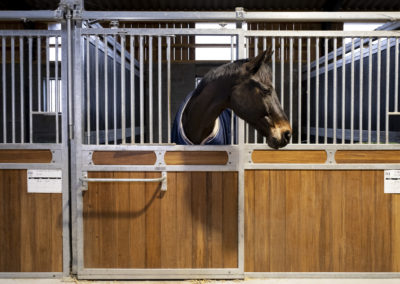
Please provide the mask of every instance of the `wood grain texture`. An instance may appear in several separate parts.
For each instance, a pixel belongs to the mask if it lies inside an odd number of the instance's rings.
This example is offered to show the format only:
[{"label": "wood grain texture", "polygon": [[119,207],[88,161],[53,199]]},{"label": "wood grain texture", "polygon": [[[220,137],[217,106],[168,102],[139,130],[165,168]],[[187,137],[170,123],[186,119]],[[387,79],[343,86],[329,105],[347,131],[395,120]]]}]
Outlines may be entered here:
[{"label": "wood grain texture", "polygon": [[315,164],[322,164],[326,162],[327,158],[326,152],[322,150],[282,150],[276,151],[278,150],[255,150],[252,154],[252,159],[253,163],[284,163]]},{"label": "wood grain texture", "polygon": [[336,163],[400,163],[400,151],[396,150],[337,150],[335,156]]},{"label": "wood grain texture", "polygon": [[383,171],[378,170],[348,171],[318,170],[254,170],[245,172],[245,271],[252,272],[400,272],[400,236],[399,232],[400,224],[400,198],[393,194],[384,194],[383,183]]},{"label": "wood grain texture", "polygon": [[157,159],[156,154],[152,151],[94,151],[92,157],[93,164],[98,165],[154,165]]},{"label": "wood grain texture", "polygon": [[[236,172],[168,172],[168,189],[165,193],[160,191],[160,184],[154,183],[89,183],[89,190],[83,195],[84,209],[84,264],[86,268],[236,268],[238,263],[237,236],[238,185]],[[108,177],[121,178],[129,176],[145,178],[158,177],[161,173],[90,172],[88,177]]]},{"label": "wood grain texture", "polygon": [[167,151],[165,154],[165,163],[168,165],[226,165],[229,159],[227,152],[223,151]]},{"label": "wood grain texture", "polygon": [[50,150],[29,150],[20,149],[16,150],[0,150],[0,163],[50,163],[52,160],[52,154]]},{"label": "wood grain texture", "polygon": [[62,198],[61,194],[27,194],[27,170],[0,170],[0,198],[1,202],[0,211],[0,272],[62,272]]}]

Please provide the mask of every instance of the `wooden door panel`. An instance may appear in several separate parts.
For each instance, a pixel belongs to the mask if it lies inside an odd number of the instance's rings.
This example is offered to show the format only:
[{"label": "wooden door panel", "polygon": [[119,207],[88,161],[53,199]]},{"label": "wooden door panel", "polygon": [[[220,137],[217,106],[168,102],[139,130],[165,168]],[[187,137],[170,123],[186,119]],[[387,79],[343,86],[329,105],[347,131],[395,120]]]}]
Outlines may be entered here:
[{"label": "wooden door panel", "polygon": [[[168,189],[165,193],[160,191],[160,184],[154,183],[90,183],[88,191],[84,193],[83,199],[84,205],[84,254],[85,268],[236,268],[238,263],[237,214],[238,195],[237,172],[168,172]],[[88,177],[139,178],[152,178],[160,176],[160,173],[91,172]]]},{"label": "wooden door panel", "polygon": [[248,170],[245,174],[245,271],[250,272],[400,272],[400,252],[399,241],[400,217],[399,213],[400,199],[398,195],[384,194],[383,183],[383,171],[365,170],[337,171],[329,170]]},{"label": "wooden door panel", "polygon": [[0,199],[1,203],[0,210],[0,272],[62,272],[62,251],[63,247],[62,240],[62,194],[27,193],[27,170],[0,170]]}]

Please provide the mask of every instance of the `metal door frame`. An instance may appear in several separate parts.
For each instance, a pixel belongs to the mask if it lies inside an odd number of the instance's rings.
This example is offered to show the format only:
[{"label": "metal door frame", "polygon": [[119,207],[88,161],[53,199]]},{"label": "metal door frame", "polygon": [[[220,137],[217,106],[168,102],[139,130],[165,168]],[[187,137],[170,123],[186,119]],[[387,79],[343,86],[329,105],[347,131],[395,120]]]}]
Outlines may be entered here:
[{"label": "metal door frame", "polygon": [[[71,249],[70,228],[70,202],[69,179],[69,173],[68,118],[68,103],[67,99],[68,75],[68,58],[67,45],[68,39],[67,26],[67,22],[62,20],[63,11],[0,11],[0,21],[19,20],[23,14],[25,19],[27,19],[57,22],[61,23],[61,30],[54,31],[46,30],[0,30],[0,36],[30,37],[41,36],[56,36],[61,37],[61,44],[58,46],[61,50],[61,56],[60,60],[61,68],[61,78],[63,91],[61,98],[62,107],[61,112],[61,138],[59,143],[35,143],[31,142],[23,143],[1,143],[0,148],[5,150],[18,149],[44,149],[52,151],[52,161],[47,164],[34,163],[22,164],[4,163],[0,164],[0,169],[61,169],[63,174],[62,183],[62,250],[62,272],[0,272],[0,278],[57,278],[68,277],[70,274]],[[28,70],[28,60],[25,69]]]}]

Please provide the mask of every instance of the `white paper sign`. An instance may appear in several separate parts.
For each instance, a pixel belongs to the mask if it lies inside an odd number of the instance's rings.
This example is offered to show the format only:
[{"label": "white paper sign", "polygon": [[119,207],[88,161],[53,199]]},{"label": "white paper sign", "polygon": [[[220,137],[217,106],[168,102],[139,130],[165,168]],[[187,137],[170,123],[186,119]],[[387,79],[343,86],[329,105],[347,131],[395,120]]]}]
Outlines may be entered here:
[{"label": "white paper sign", "polygon": [[28,193],[62,193],[62,170],[56,169],[58,170],[28,170],[27,177]]},{"label": "white paper sign", "polygon": [[400,170],[385,170],[384,173],[384,192],[387,193],[400,193]]}]

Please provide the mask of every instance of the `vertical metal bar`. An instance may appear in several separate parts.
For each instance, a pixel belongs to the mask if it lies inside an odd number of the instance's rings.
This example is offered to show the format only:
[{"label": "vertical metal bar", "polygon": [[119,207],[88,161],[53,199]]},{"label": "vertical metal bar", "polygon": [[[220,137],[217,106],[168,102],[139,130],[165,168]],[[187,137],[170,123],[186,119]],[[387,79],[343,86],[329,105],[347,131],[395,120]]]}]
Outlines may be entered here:
[{"label": "vertical metal bar", "polygon": [[140,69],[140,143],[143,144],[144,142],[144,51],[143,40],[143,36],[139,36],[139,45]]},{"label": "vertical metal bar", "polygon": [[[293,38],[291,37],[289,42],[290,46],[290,69],[289,74],[290,76],[289,81],[290,79],[289,96],[289,117],[290,125],[292,125],[293,119]],[[264,44],[265,46],[265,42],[264,40]],[[265,41],[265,38],[264,39]],[[264,48],[265,50],[265,47]]]},{"label": "vertical metal bar", "polygon": [[162,38],[160,35],[158,38],[158,135],[158,139],[159,143],[162,143]]},{"label": "vertical metal bar", "polygon": [[[256,57],[258,54],[258,37],[255,37],[254,40],[254,56]],[[254,127],[254,143],[257,144],[258,142],[258,134],[256,129]]]},{"label": "vertical metal bar", "polygon": [[[245,121],[244,120],[245,126],[245,142],[246,144],[250,143],[250,125]],[[250,41],[251,41],[250,37],[247,37],[246,40],[246,58],[249,58],[250,56]]]},{"label": "vertical metal bar", "polygon": [[55,38],[56,42],[55,43],[55,117],[56,125],[55,129],[56,133],[56,142],[58,145],[59,141],[59,95],[58,74],[58,47],[59,49],[58,42],[59,38],[57,35]]},{"label": "vertical metal bar", "polygon": [[68,58],[67,67],[67,71],[68,77],[67,75],[68,82],[67,89],[68,95],[67,93],[68,103],[68,121],[69,135],[69,139],[73,139],[74,137],[74,126],[73,107],[73,103],[72,96],[73,98],[72,73],[72,43],[71,22],[72,15],[71,14],[71,10],[68,10],[66,15],[67,21],[67,60]]},{"label": "vertical metal bar", "polygon": [[386,89],[385,108],[385,143],[388,144],[389,142],[389,88],[390,68],[390,52],[391,54],[390,47],[390,38],[387,38],[386,53]]},{"label": "vertical metal bar", "polygon": [[275,41],[275,37],[273,37],[272,40],[272,50],[274,51],[272,55],[272,79],[273,87],[276,88],[275,82],[277,81],[275,79],[276,75],[275,77],[276,71],[276,56]]},{"label": "vertical metal bar", "polygon": [[[32,37],[30,37],[28,38],[29,58],[29,142],[32,143],[33,143],[33,131],[32,112],[32,78],[33,80],[32,71]],[[4,71],[3,74],[4,76]]]},{"label": "vertical metal bar", "polygon": [[117,74],[116,76],[117,69],[117,58],[116,45],[117,39],[116,41],[116,37],[114,34],[113,51],[113,118],[114,130],[113,128],[114,136],[114,145],[118,144],[117,143],[117,95]]},{"label": "vertical metal bar", "polygon": [[[174,46],[172,51],[173,53],[173,60],[176,61],[176,37],[174,37],[173,40],[173,44]],[[180,40],[181,48],[182,49],[183,42],[182,38],[184,37],[182,36],[180,36]],[[174,22],[172,28],[175,29],[176,27],[176,26]],[[181,50],[180,60],[182,60],[182,52]],[[182,24],[180,24],[180,28],[182,29]]]},{"label": "vertical metal bar", "polygon": [[[244,122],[244,131],[245,137],[244,137],[246,145],[248,142],[249,144],[249,126],[247,122],[245,120]],[[250,41],[250,40],[249,36],[248,38],[247,36],[245,39],[246,45],[245,43],[246,49],[246,58],[249,58]]]},{"label": "vertical metal bar", "polygon": [[153,143],[153,38],[151,35],[149,38],[149,137],[150,143]]},{"label": "vertical metal bar", "polygon": [[108,41],[106,33],[104,36],[104,104],[105,112],[104,116],[105,124],[105,144],[108,145],[108,139],[109,141],[108,132],[108,125],[109,119],[108,108]]},{"label": "vertical metal bar", "polygon": [[87,120],[87,144],[91,144],[91,125],[90,118],[91,120],[90,113],[91,108],[90,101],[90,37],[89,34],[86,38],[86,85],[87,87],[86,92],[87,98],[86,108]]},{"label": "vertical metal bar", "polygon": [[234,60],[234,36],[231,36],[231,62],[235,61]]},{"label": "vertical metal bar", "polygon": [[302,57],[302,46],[301,48],[302,43],[302,39],[300,38],[298,38],[298,143],[301,144],[301,133],[302,135],[301,126],[301,89],[302,91],[301,82],[302,84],[301,80],[302,70],[301,71],[302,63],[301,61]]},{"label": "vertical metal bar", "polygon": [[[49,37],[46,37],[46,87],[47,107],[47,111],[48,113],[51,109],[51,105],[52,99],[50,93],[50,52],[49,41]],[[38,100],[41,95],[42,94],[38,93]]]},{"label": "vertical metal bar", "polygon": [[280,58],[281,62],[281,91],[280,102],[283,109],[284,109],[284,65],[285,61],[284,54],[285,56],[284,49],[284,39],[282,36],[281,41],[281,54]]},{"label": "vertical metal bar", "polygon": [[[241,59],[245,58],[245,48],[246,46],[245,37],[242,33],[238,33],[237,36],[237,42],[236,57],[237,59]],[[242,145],[245,144],[245,132],[244,134],[245,128],[245,124],[243,120],[239,118],[237,120],[237,141],[238,145]],[[239,251],[244,248],[239,247]],[[240,230],[241,226],[239,223],[239,228]],[[240,224],[240,219],[239,222]]]},{"label": "vertical metal bar", "polygon": [[[38,96],[37,94],[38,100],[38,112],[41,112],[42,108],[42,103],[41,101],[42,97],[42,93],[41,89],[42,85],[41,66],[41,39],[38,35],[37,40],[37,68],[38,78],[37,76],[38,82],[37,80],[38,88]],[[48,96],[49,92],[47,89],[47,94]],[[46,51],[47,53],[47,50]]]},{"label": "vertical metal bar", "polygon": [[[7,101],[6,94],[6,38],[2,36],[2,74],[3,100],[3,143],[7,143],[7,109],[6,105]],[[30,61],[29,59],[30,64],[32,63],[31,59]]]},{"label": "vertical metal bar", "polygon": [[168,108],[168,120],[167,118],[168,124],[168,128],[167,126],[168,134],[168,143],[171,143],[171,53],[171,38],[169,35],[167,38],[167,88]]},{"label": "vertical metal bar", "polygon": [[[267,41],[266,37],[263,37],[263,51],[267,50],[266,49],[266,45]],[[263,140],[263,142],[261,143],[266,144],[266,138],[264,135]],[[290,120],[291,124],[292,126],[292,120]]]},{"label": "vertical metal bar", "polygon": [[311,59],[310,52],[310,37],[308,37],[307,40],[307,144],[310,144],[310,111],[311,113],[310,106],[310,63]]},{"label": "vertical metal bar", "polygon": [[19,43],[20,51],[19,49],[20,55],[20,121],[20,133],[21,143],[24,143],[24,94],[24,55],[23,57],[24,50],[23,43],[23,39],[22,35],[19,39]]},{"label": "vertical metal bar", "polygon": [[[319,78],[320,74],[319,69],[319,61],[320,57],[319,52],[319,44],[320,46],[319,40],[321,39],[317,38],[316,39],[316,67],[315,71],[316,75],[316,81],[315,100],[316,105],[315,110],[316,119],[315,128],[315,143],[318,144],[319,144]],[[325,72],[327,72],[326,69]]]},{"label": "vertical metal bar", "polygon": [[381,38],[378,38],[378,42],[377,59],[377,102],[376,109],[377,113],[376,122],[377,144],[381,143],[380,142],[380,115],[381,95],[381,89],[380,91],[381,85]]},{"label": "vertical metal bar", "polygon": [[354,38],[351,38],[351,84],[350,82],[351,90],[351,98],[350,105],[351,103],[350,112],[350,119],[351,123],[350,128],[350,143],[353,144],[354,142],[354,87],[355,83],[354,78]]},{"label": "vertical metal bar", "polygon": [[121,40],[120,44],[121,48],[121,96],[121,126],[122,140],[122,144],[126,144],[126,90],[125,63],[126,62],[125,55],[125,50],[126,46],[125,41],[125,35],[121,35],[120,40]]},{"label": "vertical metal bar", "polygon": [[12,126],[12,143],[15,143],[15,132],[16,128],[15,121],[15,38],[11,36],[11,100],[12,108],[11,106]]},{"label": "vertical metal bar", "polygon": [[335,36],[333,45],[334,51],[334,58],[333,65],[334,63],[333,72],[333,144],[337,144],[337,137],[336,133],[337,129],[337,39]]},{"label": "vertical metal bar", "polygon": [[135,37],[131,35],[130,38],[130,70],[130,76],[131,74],[130,81],[130,86],[131,90],[130,91],[131,111],[131,121],[130,119],[131,127],[131,144],[135,144]]},{"label": "vertical metal bar", "polygon": [[364,46],[363,48],[364,39],[362,38],[360,38],[360,67],[359,86],[359,143],[362,144],[363,132],[363,122],[362,124],[363,116],[363,62]]},{"label": "vertical metal bar", "polygon": [[[238,266],[239,270],[244,272],[244,249],[245,251],[244,236],[245,229],[244,220],[244,214],[243,214],[245,206],[245,198],[244,189],[245,185],[244,178],[244,168],[243,166],[245,162],[244,155],[239,155],[239,159],[238,184],[238,226]],[[244,59],[244,35],[240,31],[237,35],[237,59]],[[244,144],[244,123],[242,119],[237,119],[237,133],[238,143],[239,147]],[[238,31],[241,25],[237,24]]]},{"label": "vertical metal bar", "polygon": [[[234,143],[234,130],[235,123],[234,125],[235,116],[234,112],[231,110],[231,120],[230,124],[231,130],[231,145],[235,144]],[[231,62],[235,61],[234,60],[234,40],[235,40],[234,36],[231,36]]]},{"label": "vertical metal bar", "polygon": [[99,114],[99,54],[98,49],[99,51],[99,38],[97,35],[95,38],[95,98],[96,126],[96,145],[100,145],[100,139]]},{"label": "vertical metal bar", "polygon": [[342,125],[341,123],[342,129],[342,144],[346,143],[345,142],[345,104],[346,106],[345,97],[345,83],[346,55],[346,47],[345,38],[342,38]]},{"label": "vertical metal bar", "polygon": [[329,73],[328,66],[328,38],[325,38],[324,46],[325,48],[325,55],[324,53],[325,59],[325,71],[324,73],[325,77],[324,84],[325,88],[324,95],[324,142],[326,145],[328,141],[327,137],[328,139],[328,71]]},{"label": "vertical metal bar", "polygon": [[[190,46],[189,48],[190,44],[190,37],[188,34],[187,39],[187,45],[188,43],[187,52],[187,60],[190,60]],[[188,23],[187,26],[188,30],[190,27],[190,23]]]},{"label": "vertical metal bar", "polygon": [[[399,38],[396,38],[395,47],[395,78],[399,78]],[[394,94],[395,92],[394,103],[395,107],[394,111],[397,112],[398,112],[398,108],[399,86],[399,80],[395,79],[395,87]]]},{"label": "vertical metal bar", "polygon": [[373,43],[371,38],[369,38],[369,57],[368,84],[368,144],[372,143],[371,142],[371,136],[372,128],[371,130],[372,110],[372,43]]}]

